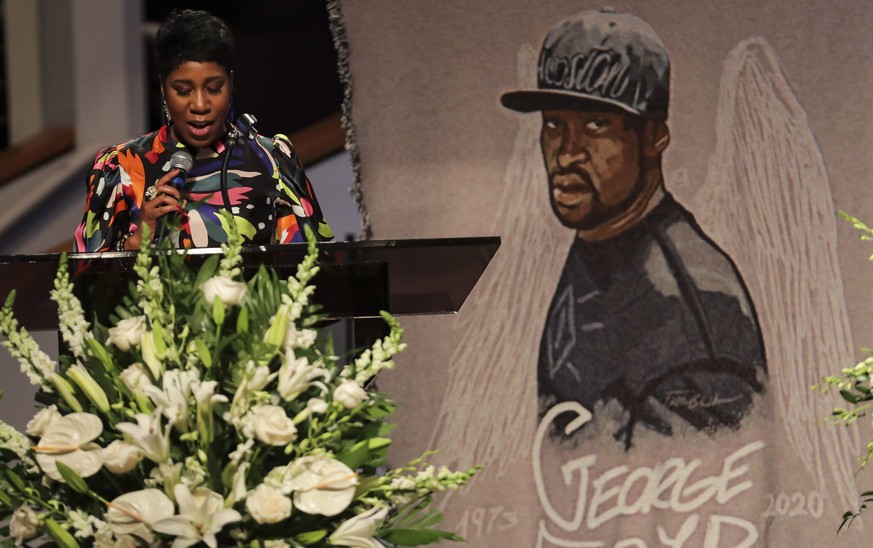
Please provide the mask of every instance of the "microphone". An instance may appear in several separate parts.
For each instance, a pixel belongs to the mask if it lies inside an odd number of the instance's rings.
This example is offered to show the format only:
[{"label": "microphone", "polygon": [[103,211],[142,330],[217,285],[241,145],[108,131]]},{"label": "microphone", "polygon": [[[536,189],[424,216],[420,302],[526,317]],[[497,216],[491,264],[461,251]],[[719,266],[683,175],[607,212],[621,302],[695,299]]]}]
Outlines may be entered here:
[{"label": "microphone", "polygon": [[[177,169],[180,172],[167,183],[180,191],[184,188],[186,178],[189,171],[193,165],[193,158],[190,153],[184,150],[178,150],[170,157],[170,171]],[[175,224],[176,220],[176,214],[171,213],[158,218],[154,239],[156,243],[165,237],[169,224]]]}]

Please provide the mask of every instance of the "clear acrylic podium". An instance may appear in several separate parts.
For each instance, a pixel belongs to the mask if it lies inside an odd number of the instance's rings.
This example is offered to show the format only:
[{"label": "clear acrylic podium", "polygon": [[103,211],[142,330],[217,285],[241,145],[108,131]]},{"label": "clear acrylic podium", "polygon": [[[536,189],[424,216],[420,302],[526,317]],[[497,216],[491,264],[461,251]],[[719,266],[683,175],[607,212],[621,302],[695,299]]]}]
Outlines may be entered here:
[{"label": "clear acrylic podium", "polygon": [[[499,237],[466,238],[368,241],[327,243],[319,244],[319,272],[313,281],[316,287],[314,301],[321,305],[328,319],[350,319],[354,321],[354,345],[360,349],[385,333],[385,325],[378,314],[383,309],[394,315],[447,314],[458,311],[500,245]],[[30,331],[57,330],[57,308],[49,297],[60,258],[60,254],[0,255],[0,298],[5,299],[11,290],[16,290],[14,313],[21,325]],[[120,300],[133,276],[132,267],[137,252],[68,253],[69,269],[86,312],[103,319]],[[261,265],[274,268],[281,277],[295,274],[297,264],[306,256],[306,244],[243,247],[243,269],[253,273]],[[215,248],[188,250],[188,257],[193,267],[222,250]]]}]

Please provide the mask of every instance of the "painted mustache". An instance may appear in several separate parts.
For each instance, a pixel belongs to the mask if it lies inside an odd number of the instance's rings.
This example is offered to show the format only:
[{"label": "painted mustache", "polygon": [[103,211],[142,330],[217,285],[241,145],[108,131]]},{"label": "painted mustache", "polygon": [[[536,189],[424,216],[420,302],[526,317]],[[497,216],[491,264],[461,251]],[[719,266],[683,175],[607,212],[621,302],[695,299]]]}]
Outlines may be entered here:
[{"label": "painted mustache", "polygon": [[557,171],[551,177],[552,195],[554,201],[559,204],[568,206],[577,204],[589,194],[593,195],[595,202],[598,198],[599,194],[588,173],[581,169],[571,167]]}]

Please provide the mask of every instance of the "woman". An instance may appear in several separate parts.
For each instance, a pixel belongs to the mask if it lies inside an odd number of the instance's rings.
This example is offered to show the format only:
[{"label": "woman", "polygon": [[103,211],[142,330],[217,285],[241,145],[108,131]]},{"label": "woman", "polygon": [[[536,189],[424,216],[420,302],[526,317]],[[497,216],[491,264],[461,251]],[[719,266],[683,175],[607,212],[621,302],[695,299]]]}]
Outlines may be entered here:
[{"label": "woman", "polygon": [[[303,225],[309,225],[319,240],[331,240],[333,235],[323,217],[310,184],[287,137],[279,134],[272,140],[232,124],[233,61],[234,49],[231,32],[223,21],[203,11],[174,11],[157,32],[156,53],[167,124],[154,132],[99,152],[88,180],[88,193],[85,215],[75,234],[75,251],[138,250],[144,236],[143,225],[153,239],[159,225],[169,220],[166,233],[175,247],[208,247],[221,245],[227,238],[226,219],[218,213],[222,208],[230,211],[247,243],[284,243],[304,240]],[[170,158],[181,149],[190,153],[194,161],[187,174],[170,168]]]}]

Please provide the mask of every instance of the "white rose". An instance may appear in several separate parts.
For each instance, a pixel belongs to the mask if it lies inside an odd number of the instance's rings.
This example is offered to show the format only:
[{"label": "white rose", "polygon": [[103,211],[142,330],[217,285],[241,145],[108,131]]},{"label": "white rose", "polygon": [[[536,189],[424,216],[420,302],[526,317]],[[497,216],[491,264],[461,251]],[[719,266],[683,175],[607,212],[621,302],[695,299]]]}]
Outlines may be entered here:
[{"label": "white rose", "polygon": [[22,545],[25,540],[35,537],[39,531],[39,520],[35,511],[29,506],[25,504],[17,509],[13,515],[9,523],[10,533],[16,540],[16,545]]},{"label": "white rose", "polygon": [[326,412],[328,408],[326,403],[323,399],[317,398],[312,398],[308,400],[306,408],[310,413],[318,414],[322,414]]},{"label": "white rose", "polygon": [[142,391],[145,388],[153,385],[142,363],[137,362],[128,367],[121,372],[119,376],[126,387],[133,392],[133,391],[138,390]]},{"label": "white rose", "polygon": [[104,465],[113,473],[118,474],[125,473],[133,469],[143,457],[143,453],[141,449],[135,446],[120,440],[115,440],[106,447],[101,450]]},{"label": "white rose", "polygon": [[246,292],[246,284],[234,281],[224,276],[214,276],[205,282],[202,287],[206,301],[211,305],[217,296],[225,305],[235,305],[240,303]]},{"label": "white rose", "polygon": [[27,423],[25,433],[31,436],[38,437],[42,437],[47,429],[57,420],[61,418],[61,414],[57,410],[56,405],[51,405],[51,406],[43,408]]},{"label": "white rose", "polygon": [[367,393],[355,382],[351,380],[345,380],[334,391],[334,400],[338,402],[347,409],[353,409],[357,407],[367,399]]},{"label": "white rose", "polygon": [[119,321],[118,325],[109,329],[109,342],[118,348],[123,351],[127,351],[133,346],[139,346],[146,331],[145,316],[139,316],[137,317],[127,318]]},{"label": "white rose", "polygon": [[251,419],[255,437],[264,443],[275,446],[285,445],[296,439],[297,435],[296,427],[292,420],[288,417],[285,411],[282,407],[271,405],[265,405],[258,408]]},{"label": "white rose", "polygon": [[292,502],[290,498],[284,495],[279,490],[261,483],[257,488],[248,495],[245,505],[250,514],[258,523],[267,524],[278,523],[290,517],[292,510]]}]

